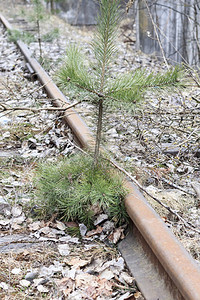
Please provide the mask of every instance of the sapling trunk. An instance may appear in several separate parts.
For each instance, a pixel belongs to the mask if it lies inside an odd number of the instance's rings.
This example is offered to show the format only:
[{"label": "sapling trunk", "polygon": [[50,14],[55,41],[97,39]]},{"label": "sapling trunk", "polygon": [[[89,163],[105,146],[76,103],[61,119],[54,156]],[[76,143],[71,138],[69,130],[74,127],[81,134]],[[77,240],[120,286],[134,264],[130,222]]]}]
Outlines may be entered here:
[{"label": "sapling trunk", "polygon": [[40,58],[41,60],[43,56],[42,51],[41,38],[40,25],[39,18],[37,21],[38,38],[38,41],[40,54]]},{"label": "sapling trunk", "polygon": [[[100,93],[104,92],[106,76],[106,71],[110,63],[111,57],[113,53],[112,53],[114,49],[112,39],[112,35],[117,29],[118,25],[116,21],[119,17],[118,4],[118,0],[103,0],[100,7],[101,13],[101,17],[98,21],[98,36],[96,40],[93,45],[94,51],[96,54],[97,61],[99,66],[100,84]],[[98,103],[97,127],[95,147],[94,160],[94,167],[98,164],[100,153],[100,147],[102,135],[103,110],[104,98],[100,96]]]},{"label": "sapling trunk", "polygon": [[99,98],[98,111],[98,118],[97,125],[96,138],[95,145],[94,162],[94,166],[98,165],[99,158],[100,154],[100,147],[101,141],[102,129],[103,113],[103,97],[101,97]]}]

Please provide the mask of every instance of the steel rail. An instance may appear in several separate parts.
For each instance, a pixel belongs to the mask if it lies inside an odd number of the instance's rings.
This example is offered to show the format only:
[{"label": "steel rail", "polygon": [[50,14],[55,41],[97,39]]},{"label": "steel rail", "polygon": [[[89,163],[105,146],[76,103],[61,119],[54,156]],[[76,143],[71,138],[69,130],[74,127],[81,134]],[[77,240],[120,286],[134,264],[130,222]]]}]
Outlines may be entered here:
[{"label": "steel rail", "polygon": [[[120,243],[119,248],[135,278],[142,293],[147,300],[178,300],[182,299],[189,300],[200,300],[200,270],[192,257],[187,252],[166,226],[161,219],[151,207],[136,186],[126,180],[125,185],[129,190],[129,194],[126,196],[125,203],[127,211],[133,223],[131,227],[130,232],[124,240]],[[57,106],[62,105],[58,99],[67,103],[67,100],[38,62],[32,56],[26,45],[22,42],[18,40],[17,45],[34,71],[49,96],[54,99]],[[78,115],[73,108],[65,112],[65,121],[70,127],[82,147],[93,148],[94,140],[90,131],[83,120]],[[12,28],[8,21],[0,14],[0,20],[6,28],[12,30]]]}]

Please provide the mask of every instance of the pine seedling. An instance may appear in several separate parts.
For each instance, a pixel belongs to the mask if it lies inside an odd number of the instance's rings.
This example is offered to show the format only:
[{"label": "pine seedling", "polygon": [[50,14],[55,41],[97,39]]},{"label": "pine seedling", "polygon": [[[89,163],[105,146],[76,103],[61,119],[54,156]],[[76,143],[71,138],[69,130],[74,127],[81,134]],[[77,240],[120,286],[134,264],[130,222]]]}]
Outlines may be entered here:
[{"label": "pine seedling", "polygon": [[112,72],[112,63],[118,52],[116,39],[118,35],[118,29],[122,15],[120,9],[120,0],[99,0],[100,9],[100,13],[97,20],[97,29],[91,47],[95,57],[95,64],[88,66],[86,59],[83,55],[81,49],[74,45],[67,49],[63,67],[60,70],[58,74],[58,83],[63,87],[69,87],[69,89],[76,89],[77,93],[81,90],[90,95],[97,105],[98,106],[97,123],[96,137],[94,157],[94,165],[98,164],[100,153],[100,147],[102,131],[102,126],[105,104],[105,102],[114,101],[123,101],[134,102],[140,99],[145,91],[150,88],[156,88],[156,90],[164,88],[173,87],[179,84],[178,78],[179,72],[179,68],[173,68],[165,73],[156,75],[140,70],[126,74],[117,75]]},{"label": "pine seedling", "polygon": [[34,10],[33,8],[33,13],[31,17],[32,21],[34,21],[36,24],[37,28],[38,42],[40,55],[40,59],[41,61],[43,57],[42,48],[41,30],[41,21],[44,20],[45,16],[45,13],[44,8],[40,0],[33,0]]},{"label": "pine seedling", "polygon": [[56,163],[48,163],[41,165],[38,170],[36,179],[37,187],[37,195],[40,200],[38,203],[42,216],[49,216],[54,213],[57,213],[59,217],[66,221],[76,221],[92,227],[95,216],[95,212],[93,207],[98,207],[98,210],[106,212],[110,218],[117,224],[120,224],[127,220],[127,215],[123,200],[126,194],[126,191],[123,186],[122,181],[118,174],[113,174],[113,170],[111,166],[105,163],[97,166],[91,169],[92,159],[93,158],[81,155],[76,155],[70,158],[62,159]]}]

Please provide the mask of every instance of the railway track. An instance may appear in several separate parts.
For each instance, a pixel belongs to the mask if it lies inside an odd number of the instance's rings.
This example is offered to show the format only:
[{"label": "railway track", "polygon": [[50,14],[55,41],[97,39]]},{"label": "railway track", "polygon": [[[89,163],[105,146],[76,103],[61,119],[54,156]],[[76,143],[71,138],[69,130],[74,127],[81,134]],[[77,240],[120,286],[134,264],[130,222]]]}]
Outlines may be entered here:
[{"label": "railway track", "polygon": [[[140,289],[144,296],[148,300],[174,300],[178,299],[195,300],[200,300],[200,271],[194,261],[171,233],[160,218],[149,205],[143,196],[131,182],[128,181],[124,184],[129,188],[130,192],[125,201],[127,211],[132,221],[129,234],[120,244],[119,248],[137,282]],[[22,42],[18,40],[17,45],[24,56],[31,69],[38,78],[45,89],[49,97],[54,100],[54,104],[59,107],[61,103],[66,102],[66,98],[57,87],[45,71],[33,57],[26,45]],[[79,145],[84,148],[92,148],[94,141],[90,131],[83,121],[73,109],[65,111],[64,120],[71,129]],[[0,20],[7,29],[13,29],[8,21],[1,15]]]}]

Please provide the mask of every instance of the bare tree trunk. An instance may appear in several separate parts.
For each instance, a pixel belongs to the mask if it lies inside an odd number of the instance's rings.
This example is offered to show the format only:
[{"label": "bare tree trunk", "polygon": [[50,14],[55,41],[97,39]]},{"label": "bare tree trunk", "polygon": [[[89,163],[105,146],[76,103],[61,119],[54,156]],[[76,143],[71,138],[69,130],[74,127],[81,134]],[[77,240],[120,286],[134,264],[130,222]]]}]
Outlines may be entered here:
[{"label": "bare tree trunk", "polygon": [[54,13],[54,0],[50,0],[51,13]]},{"label": "bare tree trunk", "polygon": [[174,1],[170,0],[161,0],[157,1],[151,0],[136,0],[137,16],[136,24],[137,28],[137,42],[136,47],[144,52],[144,53],[156,55],[159,57],[165,57],[169,62],[173,64],[178,62],[179,63],[183,62],[191,65],[198,66],[200,65],[200,9],[199,0],[178,0]]}]

